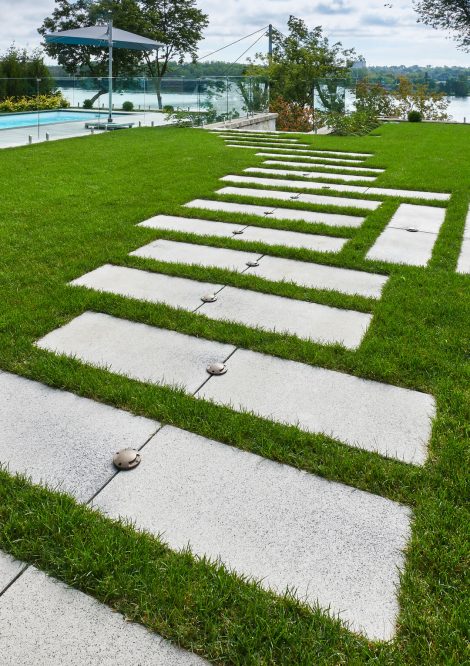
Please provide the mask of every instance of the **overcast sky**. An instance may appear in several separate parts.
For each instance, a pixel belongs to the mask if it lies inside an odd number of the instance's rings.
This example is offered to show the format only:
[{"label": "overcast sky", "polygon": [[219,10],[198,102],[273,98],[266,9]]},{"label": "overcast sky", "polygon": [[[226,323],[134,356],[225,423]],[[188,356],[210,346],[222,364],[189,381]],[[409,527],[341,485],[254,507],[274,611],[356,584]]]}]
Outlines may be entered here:
[{"label": "overcast sky", "polygon": [[[446,38],[444,33],[418,24],[410,2],[389,0],[314,0],[310,3],[303,0],[223,0],[198,0],[198,4],[209,16],[210,24],[200,45],[201,56],[270,23],[283,32],[290,14],[303,18],[309,26],[322,25],[332,41],[340,40],[345,47],[355,47],[358,53],[362,54],[369,65],[470,65],[470,56],[458,50],[452,40]],[[0,51],[4,51],[14,41],[17,46],[33,48],[41,43],[36,31],[45,16],[50,14],[54,6],[54,0],[0,0]],[[233,61],[255,40],[256,36],[220,53],[222,59]],[[263,38],[253,50],[267,50],[267,40]]]}]

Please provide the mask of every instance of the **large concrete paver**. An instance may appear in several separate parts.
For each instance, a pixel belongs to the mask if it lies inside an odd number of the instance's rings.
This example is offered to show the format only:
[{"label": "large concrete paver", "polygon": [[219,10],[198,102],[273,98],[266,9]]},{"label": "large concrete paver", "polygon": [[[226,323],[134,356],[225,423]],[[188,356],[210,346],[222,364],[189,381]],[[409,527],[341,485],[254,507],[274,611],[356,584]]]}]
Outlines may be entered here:
[{"label": "large concrete paver", "polygon": [[322,158],[355,163],[362,163],[365,158],[359,158],[355,155],[351,153],[345,153],[344,156],[340,153],[323,151],[317,151],[309,149],[302,149],[295,146],[285,147],[264,145],[260,143],[251,145],[243,143],[235,143],[225,144],[232,148],[240,148],[265,151],[264,155],[270,156],[276,153],[276,151],[283,156],[296,157],[310,157],[316,159]]},{"label": "large concrete paver", "polygon": [[369,638],[387,640],[393,637],[397,611],[396,588],[403,562],[402,552],[409,536],[410,511],[405,507],[389,500],[308,474],[304,472],[172,427],[165,427],[145,446],[141,465],[130,474],[120,474],[94,499],[94,506],[114,518],[122,517],[135,521],[136,527],[158,535],[173,549],[182,550],[189,544],[195,554],[221,560],[228,567],[238,573],[260,580],[263,586],[282,594],[289,586],[305,602],[322,606],[351,624],[352,630],[364,632]]},{"label": "large concrete paver", "polygon": [[123,616],[85,594],[50,577],[33,567],[29,567],[0,598],[0,650],[2,666],[201,666],[208,663],[193,654],[180,649],[140,625],[128,622]]},{"label": "large concrete paver", "polygon": [[464,229],[463,238],[461,249],[458,260],[457,267],[457,272],[465,274],[470,274],[470,205],[469,207],[465,225]]},{"label": "large concrete paver", "polygon": [[331,163],[336,164],[345,162],[348,164],[363,164],[363,159],[341,158],[337,158],[318,155],[311,156],[303,154],[299,156],[298,154],[288,154],[288,150],[275,153],[273,148],[273,151],[265,152],[261,151],[255,154],[256,156],[267,157],[271,159],[276,158],[286,159],[287,158],[299,159],[311,161],[320,161],[324,163]]},{"label": "large concrete paver", "polygon": [[0,595],[14,580],[21,572],[25,566],[24,564],[16,560],[9,555],[0,551]]},{"label": "large concrete paver", "polygon": [[213,363],[222,362],[234,351],[235,347],[147,325],[113,317],[102,313],[86,312],[62,327],[48,334],[36,343],[39,348],[77,358],[91,365],[144,382],[154,383],[183,389],[192,394],[208,378],[206,367]]},{"label": "large concrete paver", "polygon": [[[303,154],[303,153],[317,156],[349,158],[361,158],[361,160],[374,156],[369,153],[343,152],[339,151],[321,150],[315,149],[305,144],[298,145],[292,145],[285,148],[280,148],[281,151],[287,151],[292,150],[295,154],[299,153]],[[245,142],[236,143],[236,139],[232,139],[231,147],[235,145],[238,147],[255,148],[260,148],[270,150],[272,149],[266,146],[272,145],[274,150],[277,148],[277,144],[269,142],[263,142],[259,141],[252,144]]]},{"label": "large concrete paver", "polygon": [[[249,188],[243,188],[227,187],[215,192],[218,194],[234,194],[253,197],[278,199],[286,201],[292,200],[315,205],[330,205],[340,207],[351,207],[372,210],[376,210],[381,204],[381,202],[364,199],[359,199],[343,197],[336,197],[321,195],[302,194],[298,195],[294,193],[274,190],[268,190]],[[301,189],[310,189],[310,183],[287,179],[260,178],[251,176],[235,176],[230,175],[222,178],[223,181],[245,184],[253,184],[271,187],[283,187]]]},{"label": "large concrete paver", "polygon": [[[352,295],[356,294],[370,298],[379,298],[383,287],[389,278],[383,275],[307,262],[264,255],[262,256],[247,252],[164,240],[160,239],[134,251],[130,255],[166,262],[189,264],[232,270],[238,272],[244,271],[270,280],[292,282],[301,286],[320,289],[333,290]],[[261,235],[264,231],[281,244],[285,244],[284,239],[274,235],[274,231],[278,234],[288,233],[283,231],[264,229],[260,227],[249,227],[240,238],[265,241]],[[258,267],[247,268],[247,262],[256,261],[260,263]]]},{"label": "large concrete paver", "polygon": [[73,495],[78,501],[87,501],[115,472],[112,462],[112,455],[118,449],[127,447],[140,448],[159,427],[158,423],[103,404],[8,373],[0,372],[0,461],[12,473],[20,473],[31,477],[34,483],[44,483]]},{"label": "large concrete paver", "polygon": [[[375,173],[382,173],[386,170],[377,167],[349,166],[339,165],[334,163],[326,167],[332,171],[358,172]],[[325,163],[323,162],[316,163],[308,162],[299,162],[280,160],[265,160],[263,163],[267,165],[287,166],[294,167],[306,167],[310,168],[319,167],[325,168]],[[252,167],[250,168],[244,170],[249,171],[257,170],[257,167]]]},{"label": "large concrete paver", "polygon": [[[272,180],[277,179],[281,176],[291,176],[308,179],[313,179],[320,178],[341,180],[345,182],[352,181],[361,181],[374,182],[376,177],[360,175],[361,174],[348,174],[329,172],[324,172],[304,171],[284,169],[276,169],[257,167],[251,167],[244,170],[245,173],[258,174],[269,176]],[[303,187],[304,181],[296,180],[294,187]],[[230,176],[222,179],[223,180],[230,180]],[[272,186],[277,183],[271,181]]]},{"label": "large concrete paver", "polygon": [[245,241],[259,242],[269,245],[276,245],[288,247],[309,249],[315,251],[324,251],[330,248],[341,249],[348,239],[334,239],[333,243],[330,237],[317,234],[311,234],[264,227],[235,225],[228,223],[180,217],[159,215],[137,225],[145,227],[164,230],[181,231],[199,235],[210,235],[224,237],[232,237],[239,241]]},{"label": "large concrete paver", "polygon": [[[269,217],[270,219],[300,221],[313,224],[321,223],[328,224],[332,226],[351,226],[352,219],[356,222],[355,226],[359,226],[365,219],[352,216],[342,216],[338,214],[323,213],[305,210],[300,210],[285,208],[276,208],[271,205],[261,206],[263,205],[236,203],[221,201],[196,199],[184,205],[190,208],[195,208],[213,211],[220,211],[239,214],[254,215],[262,217]],[[324,244],[329,248],[324,251],[338,252],[341,249],[345,240],[333,237],[326,237]],[[359,225],[356,223],[359,219]]]},{"label": "large concrete paver", "polygon": [[197,397],[228,406],[237,411],[249,411],[269,420],[296,426],[304,431],[326,434],[348,445],[374,452],[412,464],[423,464],[426,458],[427,444],[431,435],[431,424],[435,414],[435,401],[430,395],[329,370],[240,349],[227,361],[228,371],[225,375],[213,378],[198,392]]}]

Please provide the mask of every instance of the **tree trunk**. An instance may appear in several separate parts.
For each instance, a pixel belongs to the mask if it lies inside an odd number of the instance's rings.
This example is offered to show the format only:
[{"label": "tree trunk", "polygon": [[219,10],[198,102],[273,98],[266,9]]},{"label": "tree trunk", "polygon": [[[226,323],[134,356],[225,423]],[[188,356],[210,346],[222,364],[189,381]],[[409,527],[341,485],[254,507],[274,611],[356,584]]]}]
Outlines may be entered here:
[{"label": "tree trunk", "polygon": [[158,107],[161,111],[163,107],[162,101],[161,86],[161,78],[157,76],[156,81],[156,91],[158,103]]},{"label": "tree trunk", "polygon": [[102,95],[106,93],[108,91],[103,90],[99,90],[90,100],[92,104],[93,105],[96,100]]}]

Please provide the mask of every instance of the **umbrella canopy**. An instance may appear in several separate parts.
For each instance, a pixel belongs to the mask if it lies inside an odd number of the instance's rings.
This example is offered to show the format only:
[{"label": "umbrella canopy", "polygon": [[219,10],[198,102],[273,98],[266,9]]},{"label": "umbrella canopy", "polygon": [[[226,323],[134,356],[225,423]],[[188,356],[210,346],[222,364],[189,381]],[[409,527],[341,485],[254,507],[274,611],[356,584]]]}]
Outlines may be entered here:
[{"label": "umbrella canopy", "polygon": [[45,39],[47,43],[52,43],[68,45],[79,45],[108,48],[109,52],[109,65],[108,69],[109,87],[109,109],[108,122],[112,122],[112,72],[113,48],[124,48],[134,50],[144,50],[146,51],[157,50],[164,45],[152,40],[114,27],[111,19],[106,25],[99,25],[62,31],[45,35]]},{"label": "umbrella canopy", "polygon": [[[51,43],[74,45],[82,45],[108,48],[110,44],[109,33],[109,25],[98,25],[82,28],[74,29],[48,34],[45,37],[46,42]],[[123,48],[137,50],[153,50],[161,48],[163,45],[153,40],[116,28],[112,27],[111,40],[113,48]]]}]

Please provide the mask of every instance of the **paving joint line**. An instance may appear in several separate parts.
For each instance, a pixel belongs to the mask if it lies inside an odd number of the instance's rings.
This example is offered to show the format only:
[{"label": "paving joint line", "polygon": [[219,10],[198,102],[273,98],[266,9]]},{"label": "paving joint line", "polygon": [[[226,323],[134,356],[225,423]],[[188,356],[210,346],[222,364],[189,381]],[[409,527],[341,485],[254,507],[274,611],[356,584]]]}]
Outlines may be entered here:
[{"label": "paving joint line", "polygon": [[26,564],[23,567],[14,577],[0,592],[0,598],[11,588],[26,571],[32,565]]}]

